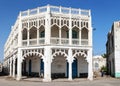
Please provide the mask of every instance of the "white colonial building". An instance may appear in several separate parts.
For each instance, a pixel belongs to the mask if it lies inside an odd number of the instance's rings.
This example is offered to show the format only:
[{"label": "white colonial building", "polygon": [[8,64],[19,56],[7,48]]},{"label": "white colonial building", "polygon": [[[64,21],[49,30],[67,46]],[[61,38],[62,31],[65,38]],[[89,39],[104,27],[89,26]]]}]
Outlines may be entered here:
[{"label": "white colonial building", "polygon": [[108,57],[107,60],[108,73],[112,76],[117,77],[115,78],[120,77],[120,21],[117,21],[113,23],[111,30],[108,34],[107,36],[106,51]]},{"label": "white colonial building", "polygon": [[65,77],[69,79],[67,80],[72,80],[73,78],[80,77],[86,77],[90,80],[94,79],[93,78],[92,61],[92,33],[91,14],[90,10],[85,10],[79,9],[54,6],[47,5],[47,6],[40,7],[20,12],[18,17],[14,25],[15,26],[12,26],[10,34],[5,44],[4,49],[4,64],[9,68],[9,72],[10,76],[14,77],[18,80],[22,79],[23,74],[24,75],[29,76],[38,76],[43,75],[43,81],[51,81],[53,77],[54,78],[60,78]]},{"label": "white colonial building", "polygon": [[102,67],[104,67],[102,66],[106,67],[106,58],[104,58],[100,55],[95,55],[97,56],[93,56],[93,71],[96,72],[100,72]]}]

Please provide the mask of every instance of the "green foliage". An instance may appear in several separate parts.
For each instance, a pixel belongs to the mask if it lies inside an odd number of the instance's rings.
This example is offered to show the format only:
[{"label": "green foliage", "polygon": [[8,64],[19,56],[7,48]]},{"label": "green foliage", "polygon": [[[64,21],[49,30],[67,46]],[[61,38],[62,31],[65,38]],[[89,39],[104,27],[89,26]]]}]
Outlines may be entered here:
[{"label": "green foliage", "polygon": [[104,53],[105,54],[100,55],[104,58],[107,58],[108,56],[108,55]]},{"label": "green foliage", "polygon": [[102,66],[101,69],[102,70],[106,72],[107,71],[107,67],[106,66]]}]

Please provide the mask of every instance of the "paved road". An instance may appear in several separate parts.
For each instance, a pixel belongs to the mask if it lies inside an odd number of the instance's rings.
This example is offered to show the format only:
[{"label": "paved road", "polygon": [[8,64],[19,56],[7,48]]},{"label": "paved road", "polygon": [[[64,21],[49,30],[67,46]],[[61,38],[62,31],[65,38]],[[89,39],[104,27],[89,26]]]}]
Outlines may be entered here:
[{"label": "paved road", "polygon": [[60,80],[56,81],[53,81],[48,83],[36,81],[37,82],[33,81],[24,81],[26,80],[22,81],[18,81],[9,79],[1,78],[0,79],[0,86],[120,86],[120,79],[108,78],[104,78],[96,79],[92,81],[87,80],[83,80],[71,81],[72,82],[68,81],[58,81]]}]

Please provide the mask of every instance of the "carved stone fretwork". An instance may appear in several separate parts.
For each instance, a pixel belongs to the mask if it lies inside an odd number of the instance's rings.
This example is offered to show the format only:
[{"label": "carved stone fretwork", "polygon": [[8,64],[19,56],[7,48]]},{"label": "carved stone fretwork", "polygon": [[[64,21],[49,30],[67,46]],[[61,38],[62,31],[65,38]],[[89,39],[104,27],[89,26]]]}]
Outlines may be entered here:
[{"label": "carved stone fretwork", "polygon": [[22,57],[23,61],[26,57],[31,56],[37,56],[43,58],[41,59],[45,59],[42,57],[44,56],[44,52],[42,48],[38,49],[26,49],[22,50],[22,55],[23,59]]},{"label": "carved stone fretwork", "polygon": [[88,62],[87,55],[87,50],[73,50],[73,56],[71,57],[75,58],[81,56],[85,58],[85,60],[87,60]]},{"label": "carved stone fretwork", "polygon": [[61,20],[61,27],[66,26],[68,29],[69,27],[69,18],[62,17]]},{"label": "carved stone fretwork", "polygon": [[77,27],[78,29],[80,25],[79,21],[80,23],[79,19],[73,18],[72,19],[71,23],[72,21],[72,28]]},{"label": "carved stone fretwork", "polygon": [[89,24],[88,21],[84,20],[82,20],[81,23],[81,28],[86,28],[87,30],[89,25],[87,24]]},{"label": "carved stone fretwork", "polygon": [[65,59],[68,60],[68,50],[66,49],[52,49],[52,58],[53,60],[55,56],[56,57],[58,55],[62,55],[67,58]]},{"label": "carved stone fretwork", "polygon": [[59,17],[52,17],[51,20],[51,26],[57,25],[59,28],[60,22],[60,21]]}]

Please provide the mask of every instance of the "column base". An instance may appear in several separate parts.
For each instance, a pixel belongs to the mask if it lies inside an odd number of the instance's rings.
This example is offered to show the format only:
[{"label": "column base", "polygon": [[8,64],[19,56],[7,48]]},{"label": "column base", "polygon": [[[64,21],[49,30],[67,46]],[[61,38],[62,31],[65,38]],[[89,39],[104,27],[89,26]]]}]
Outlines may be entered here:
[{"label": "column base", "polygon": [[88,77],[88,78],[91,82],[93,79],[93,77]]},{"label": "column base", "polygon": [[19,81],[22,79],[19,77],[17,77],[16,80]]},{"label": "column base", "polygon": [[72,78],[68,78],[68,81],[72,81],[73,79]]},{"label": "column base", "polygon": [[43,79],[43,82],[51,82],[52,81],[51,78],[46,78],[48,79]]}]

